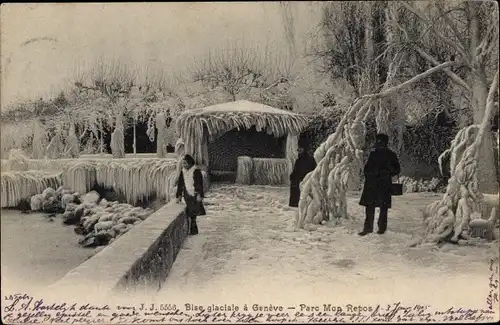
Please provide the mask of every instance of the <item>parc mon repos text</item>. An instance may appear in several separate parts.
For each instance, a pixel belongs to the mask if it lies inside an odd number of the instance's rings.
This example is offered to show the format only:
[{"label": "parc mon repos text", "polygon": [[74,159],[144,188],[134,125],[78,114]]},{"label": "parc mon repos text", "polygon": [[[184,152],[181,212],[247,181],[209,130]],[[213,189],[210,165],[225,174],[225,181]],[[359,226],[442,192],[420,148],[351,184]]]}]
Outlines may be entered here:
[{"label": "parc mon repos text", "polygon": [[[343,307],[331,304],[323,304],[322,306],[316,305],[299,304],[298,308],[292,307],[284,307],[280,305],[273,305],[271,304],[267,305],[253,304],[249,307],[246,303],[243,306],[243,311],[247,311],[249,310],[257,312],[280,312],[288,310],[296,310],[302,312],[340,312],[345,311],[350,313],[369,312],[373,312],[373,306],[364,306],[348,304]],[[239,305],[231,304],[218,305],[214,304],[206,306],[187,303],[184,305],[186,311],[228,312],[235,311],[240,311]]]}]

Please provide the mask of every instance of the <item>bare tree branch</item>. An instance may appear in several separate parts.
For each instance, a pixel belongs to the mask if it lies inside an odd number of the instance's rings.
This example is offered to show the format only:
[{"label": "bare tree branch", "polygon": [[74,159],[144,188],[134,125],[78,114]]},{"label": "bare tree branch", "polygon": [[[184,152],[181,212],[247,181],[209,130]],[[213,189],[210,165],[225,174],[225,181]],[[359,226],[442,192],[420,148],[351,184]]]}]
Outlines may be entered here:
[{"label": "bare tree branch", "polygon": [[470,60],[468,55],[464,48],[460,45],[454,42],[450,39],[444,36],[439,32],[436,29],[432,23],[426,18],[415,10],[412,6],[405,2],[401,2],[402,4],[405,8],[416,16],[425,23],[430,26],[434,34],[438,37],[446,44],[457,51],[463,58],[467,64],[470,64]]},{"label": "bare tree branch", "polygon": [[[462,87],[470,94],[471,90],[470,88],[464,80],[447,68],[442,70],[450,77],[453,82]],[[432,56],[426,52],[419,46],[415,44],[414,47],[417,52],[425,59],[434,65],[440,65],[439,61]],[[404,34],[407,41],[411,42],[411,41],[407,32],[395,19],[394,14],[390,11],[389,11],[392,20],[394,20],[396,25],[400,31]],[[454,30],[454,32],[458,32],[453,24],[448,19],[448,23]],[[442,8],[439,9],[442,14],[445,18],[447,13],[452,11],[453,10],[448,11],[448,12],[444,13]],[[418,16],[420,19],[424,20],[426,19],[420,16],[412,10],[411,10],[414,14]],[[429,28],[434,29],[433,24]],[[405,8],[409,8],[406,5]]]},{"label": "bare tree branch", "polygon": [[467,46],[466,40],[462,37],[463,35],[464,34],[459,32],[456,26],[451,20],[449,16],[450,13],[456,10],[455,8],[449,10],[445,12],[444,9],[444,2],[443,0],[439,0],[437,3],[437,8],[440,14],[438,18],[442,17],[447,25],[451,28],[455,37],[460,43],[464,50]]},{"label": "bare tree branch", "polygon": [[394,57],[389,66],[386,80],[382,86],[382,90],[387,90],[397,73],[397,71],[402,61],[403,57],[404,56],[400,56],[400,52],[398,51],[394,56]]},{"label": "bare tree branch", "polygon": [[481,59],[490,55],[498,44],[498,19],[494,19],[497,21],[491,23],[488,28],[476,50],[477,55],[481,57]]},{"label": "bare tree branch", "polygon": [[231,45],[225,48],[219,48],[214,51],[209,51],[205,59],[195,62],[189,70],[193,82],[200,82],[204,85],[213,90],[219,88],[236,100],[236,96],[248,94],[252,88],[256,88],[260,91],[267,91],[283,82],[289,82],[292,77],[291,68],[292,70],[291,62],[283,62],[283,56],[271,55],[266,44],[264,53],[255,48],[251,48]]},{"label": "bare tree branch", "polygon": [[[499,71],[497,70],[494,77],[490,87],[487,99],[484,117],[479,128],[479,131],[475,141],[475,146],[479,149],[483,140],[485,134],[489,128],[489,124],[491,123],[491,119],[494,106],[495,106],[494,97],[498,90],[498,85]],[[480,154],[480,150],[475,150],[475,158],[478,159]]]},{"label": "bare tree branch", "polygon": [[375,94],[371,94],[360,97],[362,99],[369,98],[374,99],[379,99],[390,95],[412,84],[421,80],[438,71],[451,66],[457,64],[456,62],[452,61],[448,61],[432,68],[402,83]]},{"label": "bare tree branch", "polygon": [[[443,73],[444,71],[451,79],[454,82],[458,85],[464,88],[469,94],[472,91],[465,81],[449,69],[443,69]],[[424,51],[424,50],[417,46],[415,49],[420,55],[434,65],[439,65],[440,63],[433,57]]]},{"label": "bare tree branch", "polygon": [[391,19],[401,32],[405,35],[405,39],[408,41],[410,41],[410,38],[407,31],[400,25],[394,13],[393,12],[392,7],[389,7],[388,13]]}]

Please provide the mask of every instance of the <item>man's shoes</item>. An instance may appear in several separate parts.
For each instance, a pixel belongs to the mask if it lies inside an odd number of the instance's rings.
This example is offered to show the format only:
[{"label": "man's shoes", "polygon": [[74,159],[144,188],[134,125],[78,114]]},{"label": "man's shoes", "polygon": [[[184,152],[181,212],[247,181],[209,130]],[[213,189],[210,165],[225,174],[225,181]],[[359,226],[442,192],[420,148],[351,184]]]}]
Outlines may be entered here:
[{"label": "man's shoes", "polygon": [[364,236],[372,232],[373,231],[368,231],[364,230],[358,233],[359,236]]},{"label": "man's shoes", "polygon": [[193,222],[190,228],[190,235],[197,235],[199,233],[198,228],[196,222]]},{"label": "man's shoes", "polygon": [[385,231],[378,230],[377,233],[377,234],[381,235],[385,233]]}]

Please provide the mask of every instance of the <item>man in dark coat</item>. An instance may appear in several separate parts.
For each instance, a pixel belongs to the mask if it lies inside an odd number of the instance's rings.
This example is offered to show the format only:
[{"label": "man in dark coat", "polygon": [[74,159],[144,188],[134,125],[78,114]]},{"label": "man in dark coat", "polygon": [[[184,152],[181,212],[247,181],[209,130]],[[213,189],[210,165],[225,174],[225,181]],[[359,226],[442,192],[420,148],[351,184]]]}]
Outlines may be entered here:
[{"label": "man in dark coat", "polygon": [[373,227],[375,211],[376,206],[380,208],[380,213],[378,221],[378,234],[384,234],[387,228],[387,222],[388,210],[391,206],[392,202],[391,191],[392,177],[400,174],[400,165],[396,154],[387,147],[389,140],[388,136],[384,134],[377,134],[375,148],[370,154],[367,162],[364,168],[364,172],[365,180],[363,190],[359,204],[366,207],[366,217],[363,231],[358,234],[363,236],[369,233],[373,232]]},{"label": "man in dark coat", "polygon": [[313,157],[311,157],[307,152],[305,144],[299,144],[298,153],[298,157],[294,165],[293,171],[290,175],[290,192],[289,207],[298,207],[299,202],[300,198],[300,183],[305,177],[309,172],[313,171],[316,167],[316,163]]}]

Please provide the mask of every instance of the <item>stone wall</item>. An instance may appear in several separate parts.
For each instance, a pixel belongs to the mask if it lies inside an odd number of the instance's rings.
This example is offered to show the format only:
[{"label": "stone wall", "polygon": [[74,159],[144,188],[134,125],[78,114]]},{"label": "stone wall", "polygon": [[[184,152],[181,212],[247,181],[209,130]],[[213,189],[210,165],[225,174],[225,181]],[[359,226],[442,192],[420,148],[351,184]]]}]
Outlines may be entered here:
[{"label": "stone wall", "polygon": [[[144,253],[131,267],[127,273],[119,282],[115,288],[115,290],[135,291],[150,288],[159,290],[166,279],[188,233],[188,223],[184,211],[180,212],[176,209],[173,209],[177,216],[169,223],[167,228],[163,231]],[[150,234],[157,232],[153,230],[155,226],[148,228],[154,231]]]},{"label": "stone wall", "polygon": [[60,280],[51,286],[50,290],[70,293],[72,292],[91,297],[96,295],[101,296],[113,295],[122,291],[144,293],[157,291],[165,280],[188,233],[188,222],[184,212],[184,205],[172,201],[166,205],[97,254],[68,273]]}]

